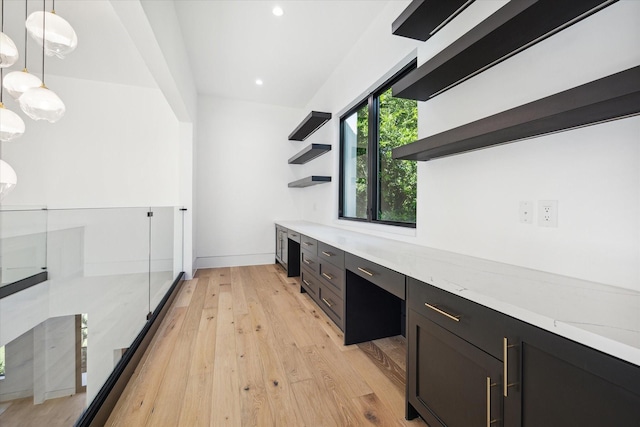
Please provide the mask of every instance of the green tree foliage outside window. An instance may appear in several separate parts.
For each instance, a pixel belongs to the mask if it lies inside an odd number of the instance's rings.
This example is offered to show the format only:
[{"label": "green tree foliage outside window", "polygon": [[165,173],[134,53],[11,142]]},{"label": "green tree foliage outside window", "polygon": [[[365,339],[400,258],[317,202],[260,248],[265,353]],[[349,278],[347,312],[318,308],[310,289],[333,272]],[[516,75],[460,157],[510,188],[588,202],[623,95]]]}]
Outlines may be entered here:
[{"label": "green tree foliage outside window", "polygon": [[[342,179],[340,217],[363,220],[412,225],[416,224],[417,166],[416,162],[392,159],[392,150],[397,147],[408,144],[417,140],[417,101],[398,98],[393,98],[390,86],[385,86],[384,90],[376,95],[371,95],[369,99],[341,121],[342,131]],[[374,200],[368,199],[371,194]],[[370,168],[375,168],[372,174]],[[372,126],[375,131],[371,134]]]},{"label": "green tree foliage outside window", "polygon": [[392,150],[397,147],[408,144],[417,140],[417,101],[391,97],[391,88],[380,95],[379,100],[379,170],[378,174],[379,184],[379,195],[378,214],[380,220],[416,223],[417,170],[417,162],[397,160],[392,159]]}]

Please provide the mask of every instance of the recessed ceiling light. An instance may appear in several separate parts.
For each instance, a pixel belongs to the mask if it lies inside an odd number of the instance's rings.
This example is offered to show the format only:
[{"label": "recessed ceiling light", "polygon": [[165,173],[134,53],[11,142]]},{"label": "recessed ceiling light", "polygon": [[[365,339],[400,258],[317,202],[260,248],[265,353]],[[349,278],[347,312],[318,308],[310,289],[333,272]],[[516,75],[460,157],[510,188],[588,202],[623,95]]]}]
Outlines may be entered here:
[{"label": "recessed ceiling light", "polygon": [[278,17],[282,16],[284,13],[283,9],[279,6],[275,6],[272,11],[273,14]]},{"label": "recessed ceiling light", "polygon": [[255,84],[259,86],[263,85],[263,81],[260,79],[256,79],[255,82]]}]

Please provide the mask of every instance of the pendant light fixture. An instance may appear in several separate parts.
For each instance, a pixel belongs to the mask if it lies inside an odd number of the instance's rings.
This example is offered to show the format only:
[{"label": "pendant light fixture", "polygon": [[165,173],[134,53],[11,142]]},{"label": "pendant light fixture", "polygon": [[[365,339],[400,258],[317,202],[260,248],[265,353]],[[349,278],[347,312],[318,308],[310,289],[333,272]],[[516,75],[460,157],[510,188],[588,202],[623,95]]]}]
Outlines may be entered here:
[{"label": "pendant light fixture", "polygon": [[14,188],[17,183],[17,176],[15,171],[9,164],[4,161],[0,159],[0,201]]},{"label": "pendant light fixture", "polygon": [[3,25],[4,19],[4,0],[2,0],[2,27],[0,30],[0,68],[6,68],[11,66],[15,64],[19,57],[18,49],[12,39],[4,33],[4,29]]},{"label": "pendant light fixture", "polygon": [[[76,33],[70,24],[63,18],[57,15],[55,11],[55,0],[53,0],[52,12],[46,12],[45,9],[35,12],[28,16],[26,23],[27,30],[31,37],[43,46],[46,55],[51,56],[56,56],[62,59],[76,48],[78,41]],[[41,23],[46,19],[47,22],[46,31]]]},{"label": "pendant light fixture", "polygon": [[[25,26],[24,37],[24,67],[22,71],[13,71],[7,74],[2,81],[4,87],[11,96],[15,99],[19,98],[23,93],[29,89],[38,87],[42,85],[42,81],[36,76],[28,72],[27,67],[27,47],[28,43],[27,36],[27,30]],[[28,15],[28,1],[25,0],[25,20]]]},{"label": "pendant light fixture", "polygon": [[[0,141],[9,141],[22,135],[25,131],[25,125],[23,119],[14,112],[5,108],[3,101],[3,94],[4,90],[0,86]],[[4,0],[1,0],[0,7],[0,12],[2,15],[0,18],[0,32],[4,37]],[[4,68],[0,68],[0,82],[2,79]],[[3,38],[0,43],[4,42]]]},{"label": "pendant light fixture", "polygon": [[[23,112],[31,118],[35,120],[45,120],[54,123],[60,119],[64,114],[66,109],[64,104],[60,98],[52,91],[45,86],[45,45],[43,45],[42,62],[42,82],[41,86],[29,89],[18,98],[18,102]],[[46,34],[46,21],[44,13],[41,20],[42,26],[42,34]],[[46,6],[45,1],[43,0],[43,12]]]}]

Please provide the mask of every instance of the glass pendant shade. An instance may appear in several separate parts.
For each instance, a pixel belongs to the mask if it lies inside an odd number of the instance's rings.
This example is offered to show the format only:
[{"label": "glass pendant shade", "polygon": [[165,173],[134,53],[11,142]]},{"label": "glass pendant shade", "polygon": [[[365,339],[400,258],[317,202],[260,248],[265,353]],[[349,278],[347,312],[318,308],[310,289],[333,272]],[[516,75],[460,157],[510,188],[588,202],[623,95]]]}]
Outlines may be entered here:
[{"label": "glass pendant shade", "polygon": [[76,48],[78,41],[76,33],[68,22],[54,13],[48,12],[38,11],[30,14],[26,21],[26,27],[30,36],[42,46],[43,42],[43,19],[45,19],[44,46],[45,54],[49,56],[56,56],[62,59]]},{"label": "glass pendant shade", "polygon": [[11,66],[16,63],[19,57],[18,49],[12,39],[2,32],[0,32],[0,68],[6,68]]},{"label": "glass pendant shade", "polygon": [[42,86],[42,81],[36,76],[26,71],[26,69],[21,71],[14,71],[7,74],[3,80],[3,86],[14,99],[18,99],[23,93],[32,88],[36,88]]},{"label": "glass pendant shade", "polygon": [[14,112],[7,109],[0,102],[0,141],[10,141],[23,135],[25,131],[25,124],[21,117]]},{"label": "glass pendant shade", "polygon": [[54,92],[43,86],[32,88],[28,90],[18,98],[18,102],[23,112],[31,118],[35,120],[46,120],[52,123],[58,121],[64,114],[66,109],[63,102]]},{"label": "glass pendant shade", "polygon": [[17,176],[15,171],[9,164],[2,160],[0,160],[0,201],[14,188],[17,183]]}]

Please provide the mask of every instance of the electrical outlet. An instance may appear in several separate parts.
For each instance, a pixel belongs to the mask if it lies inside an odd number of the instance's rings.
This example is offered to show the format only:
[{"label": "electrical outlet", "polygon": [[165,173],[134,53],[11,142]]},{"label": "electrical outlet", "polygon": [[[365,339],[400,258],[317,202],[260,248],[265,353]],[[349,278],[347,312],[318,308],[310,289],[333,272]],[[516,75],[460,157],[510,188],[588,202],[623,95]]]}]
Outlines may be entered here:
[{"label": "electrical outlet", "polygon": [[533,224],[533,202],[529,201],[520,201],[519,206],[519,222],[527,224]]},{"label": "electrical outlet", "polygon": [[545,200],[539,201],[538,218],[538,225],[545,227],[558,227],[558,200]]}]

